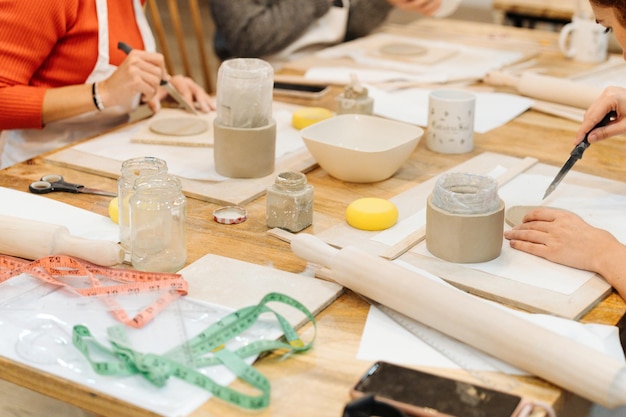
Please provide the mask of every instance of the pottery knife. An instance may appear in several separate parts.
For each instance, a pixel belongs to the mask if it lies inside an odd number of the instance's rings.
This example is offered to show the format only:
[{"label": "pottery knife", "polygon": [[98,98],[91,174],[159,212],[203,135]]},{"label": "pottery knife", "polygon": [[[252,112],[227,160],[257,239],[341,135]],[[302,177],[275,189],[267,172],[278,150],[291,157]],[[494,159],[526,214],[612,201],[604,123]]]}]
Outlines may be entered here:
[{"label": "pottery knife", "polygon": [[[164,79],[165,80],[161,80],[160,85],[163,86],[170,96],[180,105],[187,111],[193,114],[198,114],[195,108],[186,101],[182,95],[169,81]],[[132,48],[127,44],[123,42],[118,42],[118,48],[127,54],[131,52]]]},{"label": "pottery knife", "polygon": [[577,145],[575,147],[570,154],[569,158],[563,166],[547,189],[543,197],[543,200],[554,191],[565,176],[571,169],[578,160],[582,158],[584,152],[590,145],[587,138],[589,133],[595,129],[606,125],[618,115],[615,111],[611,111],[585,135],[584,139]]}]

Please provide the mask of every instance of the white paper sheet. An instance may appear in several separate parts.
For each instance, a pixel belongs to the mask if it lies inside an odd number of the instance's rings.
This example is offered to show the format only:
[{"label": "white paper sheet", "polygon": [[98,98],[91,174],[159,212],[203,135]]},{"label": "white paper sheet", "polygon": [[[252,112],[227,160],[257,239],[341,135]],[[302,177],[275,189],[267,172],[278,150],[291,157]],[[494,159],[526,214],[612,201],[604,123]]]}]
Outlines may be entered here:
[{"label": "white paper sheet", "polygon": [[[524,374],[525,372],[424,325],[416,322],[415,325],[423,339],[416,336],[375,307],[371,307],[363,333],[357,357],[358,359],[371,361],[382,360],[400,364],[455,369],[501,372],[512,374]],[[619,341],[618,329],[614,326],[587,324],[543,314],[533,314],[514,310],[476,297],[481,301],[491,303],[544,327],[570,338],[574,341],[587,345],[626,363]],[[397,259],[395,263],[437,281],[447,284],[428,272]]]},{"label": "white paper sheet", "polygon": [[[380,116],[426,127],[428,122],[428,94],[433,90],[413,88],[401,90],[394,92],[387,92],[368,85],[369,94],[374,100],[374,113]],[[533,103],[531,99],[515,95],[504,93],[476,92],[476,102],[474,131],[478,133],[484,133],[503,125],[515,118],[530,108]]]},{"label": "white paper sheet", "polygon": [[[48,223],[66,226],[72,235],[85,238],[107,240],[119,242],[119,226],[113,222],[110,218],[48,198],[43,195],[38,195],[11,189],[0,187],[0,214]],[[81,183],[79,178],[70,180],[72,182]],[[111,197],[101,197],[109,201]]]}]

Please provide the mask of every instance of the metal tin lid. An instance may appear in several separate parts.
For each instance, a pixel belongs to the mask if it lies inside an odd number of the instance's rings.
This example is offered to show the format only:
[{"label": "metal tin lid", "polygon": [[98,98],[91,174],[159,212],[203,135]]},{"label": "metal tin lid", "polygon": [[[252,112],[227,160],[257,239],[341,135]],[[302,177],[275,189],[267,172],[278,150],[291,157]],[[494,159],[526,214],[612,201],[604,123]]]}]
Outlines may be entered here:
[{"label": "metal tin lid", "polygon": [[247,210],[241,207],[235,206],[227,206],[215,210],[213,213],[213,219],[217,222],[223,224],[238,224],[244,222],[247,218]]}]

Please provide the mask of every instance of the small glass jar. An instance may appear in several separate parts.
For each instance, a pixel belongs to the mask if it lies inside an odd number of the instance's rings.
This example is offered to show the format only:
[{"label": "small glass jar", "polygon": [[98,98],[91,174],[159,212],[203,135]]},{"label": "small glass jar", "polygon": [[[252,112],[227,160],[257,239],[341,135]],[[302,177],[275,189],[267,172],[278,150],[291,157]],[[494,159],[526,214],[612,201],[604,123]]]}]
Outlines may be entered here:
[{"label": "small glass jar", "polygon": [[268,227],[272,228],[276,227],[293,232],[299,232],[312,224],[313,218],[313,199],[314,193],[313,186],[307,184],[307,180],[305,175],[299,172],[283,172],[277,176],[273,185],[268,188],[267,193],[266,222]]},{"label": "small glass jar", "polygon": [[131,259],[133,267],[139,270],[158,272],[176,272],[184,266],[187,257],[186,240],[186,199],[182,192],[182,187],[179,179],[172,175],[139,176],[134,188],[134,192],[129,201],[130,217]]},{"label": "small glass jar", "polygon": [[120,235],[119,234],[120,243],[127,256],[130,256],[130,223],[128,203],[130,198],[134,192],[135,181],[141,176],[146,175],[163,174],[167,173],[167,165],[165,161],[159,158],[153,157],[139,157],[123,161],[121,168],[121,175],[118,179],[118,220]]},{"label": "small glass jar", "polygon": [[360,114],[373,115],[373,110],[374,102],[373,98],[368,95],[368,89],[362,86],[354,76],[352,82],[345,87],[343,92],[336,97],[337,107],[337,114]]}]

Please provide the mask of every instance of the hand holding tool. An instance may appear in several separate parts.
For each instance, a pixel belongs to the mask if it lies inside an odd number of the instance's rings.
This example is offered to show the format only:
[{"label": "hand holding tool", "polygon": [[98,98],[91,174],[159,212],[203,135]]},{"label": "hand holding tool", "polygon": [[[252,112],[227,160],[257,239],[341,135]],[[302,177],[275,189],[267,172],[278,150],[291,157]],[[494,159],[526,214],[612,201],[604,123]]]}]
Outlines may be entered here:
[{"label": "hand holding tool", "polygon": [[42,177],[40,181],[36,181],[30,184],[29,187],[30,192],[37,194],[43,194],[53,192],[62,192],[79,193],[100,195],[104,196],[117,197],[116,193],[106,191],[92,188],[89,188],[79,184],[75,184],[64,181],[63,176],[56,174],[50,174]]},{"label": "hand holding tool", "polygon": [[[169,80],[162,79],[160,84],[176,102],[180,105],[187,111],[191,113],[196,115],[198,114],[194,107],[189,104],[185,99],[181,93],[171,84]],[[123,42],[118,42],[118,48],[127,54],[129,54],[133,49],[127,44]]]},{"label": "hand holding tool", "polygon": [[584,138],[572,151],[569,158],[563,166],[547,189],[543,197],[543,200],[554,191],[561,181],[578,160],[582,158],[584,151],[591,145],[588,141],[588,136],[590,132],[599,127],[602,127],[606,125],[618,115],[615,111],[611,111],[586,134]]}]

